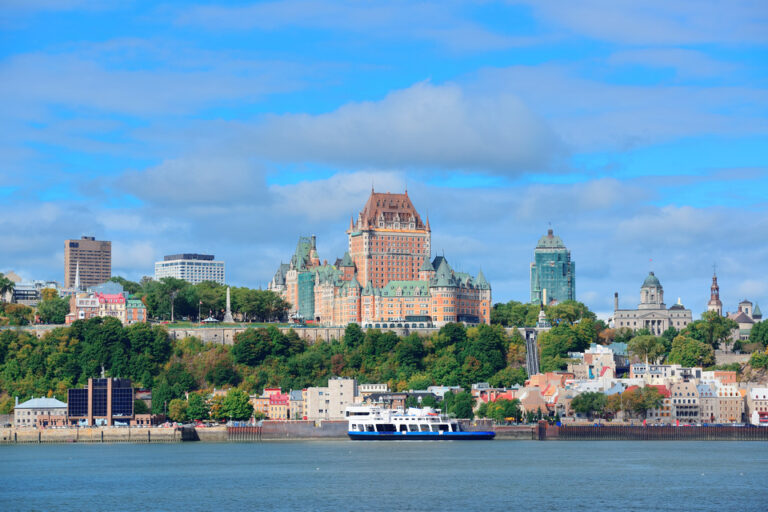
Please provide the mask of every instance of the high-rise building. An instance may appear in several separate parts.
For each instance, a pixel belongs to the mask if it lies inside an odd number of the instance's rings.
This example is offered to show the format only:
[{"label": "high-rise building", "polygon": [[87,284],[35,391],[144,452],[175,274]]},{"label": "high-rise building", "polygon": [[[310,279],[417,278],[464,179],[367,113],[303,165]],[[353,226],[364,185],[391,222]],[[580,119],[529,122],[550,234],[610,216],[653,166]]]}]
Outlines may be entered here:
[{"label": "high-rise building", "polygon": [[575,300],[575,263],[571,261],[571,255],[559,236],[555,236],[551,228],[546,235],[540,238],[534,252],[534,262],[531,263],[530,270],[531,288],[530,293],[531,303],[542,303],[546,301],[548,304],[570,300]]},{"label": "high-rise building", "polygon": [[158,280],[164,277],[172,277],[184,280],[192,284],[196,284],[205,281],[212,281],[221,284],[225,284],[225,265],[224,261],[214,261],[214,255],[196,254],[192,253],[190,254],[178,254],[165,256],[163,261],[159,261],[155,263],[155,271],[154,278]]},{"label": "high-rise building", "polygon": [[79,284],[82,289],[106,282],[111,278],[111,241],[98,241],[93,237],[83,236],[78,240],[66,240],[64,257],[65,275],[65,288],[71,288],[75,287],[76,276],[79,276]]},{"label": "high-rise building", "polygon": [[424,261],[429,259],[431,251],[431,232],[428,219],[423,222],[406,192],[402,194],[378,193],[372,192],[356,222],[352,218],[347,233],[349,238],[348,247],[349,255],[358,273],[358,280],[364,284],[370,283],[375,287],[381,287],[394,280],[414,280],[418,278],[419,269]]}]

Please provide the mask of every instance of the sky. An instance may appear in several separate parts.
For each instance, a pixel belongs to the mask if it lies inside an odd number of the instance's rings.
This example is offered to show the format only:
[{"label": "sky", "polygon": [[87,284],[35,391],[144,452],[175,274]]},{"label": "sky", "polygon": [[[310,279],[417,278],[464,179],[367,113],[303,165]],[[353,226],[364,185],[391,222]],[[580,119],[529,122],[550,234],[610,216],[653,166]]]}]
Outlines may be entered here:
[{"label": "sky", "polygon": [[622,307],[635,307],[644,277],[653,270],[665,289],[667,305],[680,300],[697,316],[706,309],[715,264],[725,311],[734,311],[742,298],[768,307],[768,8],[765,1],[652,0],[516,1],[286,1],[217,3],[65,0],[0,0],[0,271],[14,270],[25,279],[63,280],[64,240],[85,235],[112,241],[113,274],[136,280],[151,274],[163,254],[206,252],[226,261],[227,281],[234,286],[266,287],[280,262],[288,261],[299,236],[316,234],[321,259],[332,261],[344,254],[349,217],[360,212],[371,190],[408,193],[417,209],[430,219],[434,253],[444,254],[455,270],[476,274],[481,268],[492,285],[494,302],[528,301],[533,247],[550,226],[569,248],[576,266],[576,298],[606,317],[618,291]]}]

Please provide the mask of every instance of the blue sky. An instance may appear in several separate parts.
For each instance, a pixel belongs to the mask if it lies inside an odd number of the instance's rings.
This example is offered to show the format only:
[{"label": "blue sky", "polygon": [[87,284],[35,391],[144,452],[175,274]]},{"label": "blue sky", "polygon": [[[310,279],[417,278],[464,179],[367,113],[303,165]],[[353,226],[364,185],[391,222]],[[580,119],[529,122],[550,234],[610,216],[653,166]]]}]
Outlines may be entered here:
[{"label": "blue sky", "polygon": [[572,251],[577,270],[577,297],[599,313],[609,312],[615,290],[627,308],[637,302],[640,284],[650,269],[660,277],[670,303],[679,298],[697,314],[706,308],[713,263],[717,263],[722,297],[728,311],[744,298],[768,305],[768,217],[768,7],[762,1],[645,1],[367,2],[295,1],[214,3],[9,0],[0,9],[0,227],[0,271],[14,270],[27,279],[63,279],[63,239],[87,234],[113,241],[113,272],[134,279],[153,273],[153,262],[168,253],[211,252],[226,261],[231,284],[265,287],[279,262],[287,260],[299,235],[317,234],[322,258],[333,260],[344,253],[347,219],[363,207],[372,183],[380,191],[408,191],[417,208],[431,219],[434,246],[458,269],[475,273],[481,267],[493,286],[495,301],[527,300],[533,247],[550,223]]}]

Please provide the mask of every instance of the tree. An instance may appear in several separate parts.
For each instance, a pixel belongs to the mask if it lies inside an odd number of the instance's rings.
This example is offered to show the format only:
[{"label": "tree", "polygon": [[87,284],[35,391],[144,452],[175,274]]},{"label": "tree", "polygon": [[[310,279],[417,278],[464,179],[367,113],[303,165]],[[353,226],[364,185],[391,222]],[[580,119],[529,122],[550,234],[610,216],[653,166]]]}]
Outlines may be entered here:
[{"label": "tree", "polygon": [[271,352],[272,340],[267,329],[255,329],[249,328],[235,336],[235,342],[231,351],[234,361],[239,364],[244,364],[248,366],[256,366],[262,362]]},{"label": "tree", "polygon": [[171,420],[181,423],[187,421],[187,403],[185,400],[178,398],[171,400],[168,406],[168,415]]},{"label": "tree", "polygon": [[679,364],[685,367],[695,367],[699,366],[704,367],[714,365],[714,350],[712,346],[696,339],[680,334],[673,341],[667,360],[668,364]]},{"label": "tree", "polygon": [[227,393],[222,402],[222,412],[225,418],[233,420],[245,420],[250,419],[254,412],[252,404],[250,402],[249,396],[246,392],[232,387]]},{"label": "tree", "polygon": [[478,415],[493,419],[498,424],[502,424],[511,421],[518,421],[522,415],[519,400],[515,399],[511,400],[500,398],[495,401],[486,404],[482,404],[481,409],[485,406],[483,411],[478,410]]},{"label": "tree", "polygon": [[150,411],[149,407],[148,407],[144,401],[144,400],[139,399],[135,399],[134,402],[134,414],[148,414]]},{"label": "tree", "polygon": [[[58,297],[54,289],[54,295],[48,294],[44,296],[38,307],[38,313],[42,322],[48,324],[65,324],[65,317],[70,311],[69,302],[67,299]],[[44,289],[43,292],[45,292],[53,289]]]},{"label": "tree", "polygon": [[13,291],[15,287],[15,283],[8,278],[2,273],[0,273],[0,303],[5,302],[5,297],[8,293]]},{"label": "tree", "polygon": [[458,393],[447,393],[444,399],[446,406],[446,413],[453,414],[458,418],[472,419],[474,416],[473,410],[474,398],[469,391],[463,391]]},{"label": "tree", "polygon": [[750,343],[760,343],[764,347],[768,347],[768,321],[760,321],[753,324],[750,334],[749,339]]},{"label": "tree", "polygon": [[606,397],[603,393],[597,392],[585,392],[573,398],[571,402],[571,406],[573,410],[579,413],[587,415],[590,420],[596,415],[599,416],[604,412],[606,405]]},{"label": "tree", "polygon": [[528,376],[526,370],[522,367],[507,367],[501,370],[500,370],[489,379],[489,384],[493,387],[502,387],[506,388],[515,385],[523,385]]},{"label": "tree", "polygon": [[714,311],[708,311],[702,314],[702,318],[689,324],[679,333],[710,345],[713,349],[717,349],[721,343],[725,344],[726,349],[731,340],[732,331],[738,328],[738,323],[726,317],[721,316]]},{"label": "tree", "polygon": [[362,344],[365,338],[365,334],[357,323],[349,323],[345,329],[344,338],[344,343],[347,347],[354,348]]},{"label": "tree", "polygon": [[641,335],[633,338],[628,345],[628,350],[642,361],[646,363],[654,363],[665,354],[665,347],[662,341],[654,335]]},{"label": "tree", "polygon": [[32,322],[34,315],[33,309],[23,304],[9,304],[5,306],[5,313],[9,319],[10,325],[22,326],[30,324]]},{"label": "tree", "polygon": [[193,393],[189,393],[187,401],[187,415],[189,419],[198,420],[203,420],[208,418],[209,414],[209,407],[202,395],[194,392]]}]

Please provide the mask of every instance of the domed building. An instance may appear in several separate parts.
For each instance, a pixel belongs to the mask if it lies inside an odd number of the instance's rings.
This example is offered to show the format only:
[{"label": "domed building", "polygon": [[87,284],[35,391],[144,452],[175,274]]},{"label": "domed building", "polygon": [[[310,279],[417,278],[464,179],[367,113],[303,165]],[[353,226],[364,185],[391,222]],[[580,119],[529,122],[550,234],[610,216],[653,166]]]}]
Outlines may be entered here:
[{"label": "domed building", "polygon": [[678,299],[678,303],[668,308],[664,302],[664,290],[659,280],[651,270],[642,285],[640,292],[640,302],[637,309],[619,309],[618,291],[614,297],[614,309],[613,324],[615,328],[647,329],[653,334],[658,336],[671,326],[679,331],[692,322],[692,315],[691,310],[685,308]]}]

